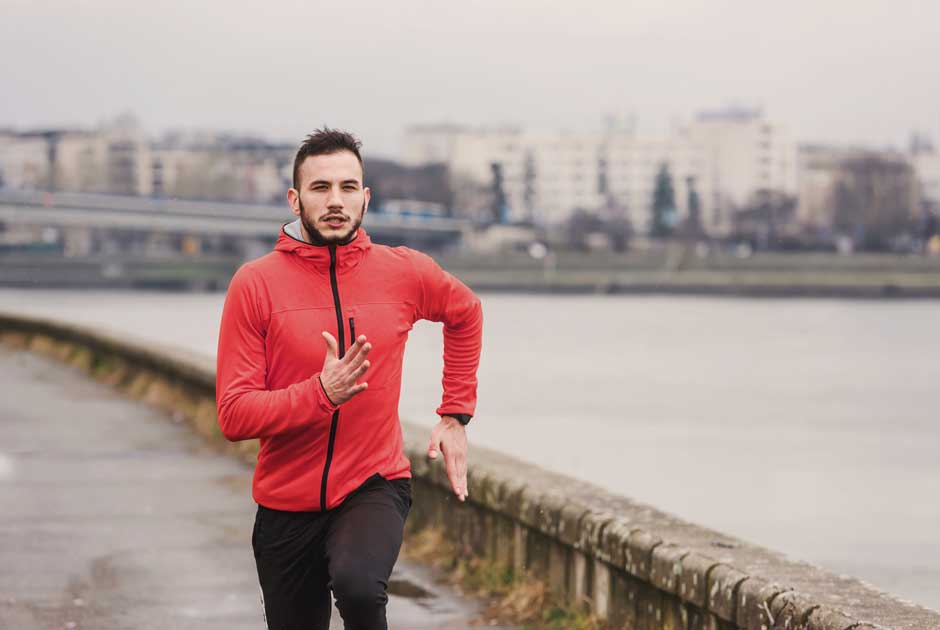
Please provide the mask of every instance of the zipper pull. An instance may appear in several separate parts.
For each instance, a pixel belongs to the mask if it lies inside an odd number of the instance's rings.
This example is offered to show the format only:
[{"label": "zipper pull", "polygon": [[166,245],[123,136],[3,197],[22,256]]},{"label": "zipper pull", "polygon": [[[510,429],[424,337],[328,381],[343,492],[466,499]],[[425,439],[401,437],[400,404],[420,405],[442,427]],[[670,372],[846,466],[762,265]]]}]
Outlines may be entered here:
[{"label": "zipper pull", "polygon": [[350,340],[350,345],[355,344],[356,337],[354,321],[353,317],[349,317]]}]

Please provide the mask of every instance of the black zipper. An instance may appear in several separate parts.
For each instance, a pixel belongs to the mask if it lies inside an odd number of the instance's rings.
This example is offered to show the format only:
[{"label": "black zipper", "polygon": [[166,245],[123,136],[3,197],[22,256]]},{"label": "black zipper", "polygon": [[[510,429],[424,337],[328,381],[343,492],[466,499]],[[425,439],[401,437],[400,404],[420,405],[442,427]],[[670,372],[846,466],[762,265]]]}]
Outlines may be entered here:
[{"label": "black zipper", "polygon": [[349,320],[350,336],[351,346],[356,340],[355,327],[354,322],[354,318],[350,316]]},{"label": "black zipper", "polygon": [[[345,354],[345,327],[344,327],[336,274],[336,245],[329,245],[330,261],[330,280],[337,320],[339,358],[343,358]],[[339,408],[333,412],[329,437],[327,453],[322,475],[321,486],[321,511],[327,511],[327,489],[328,475],[332,460],[339,415]]]}]

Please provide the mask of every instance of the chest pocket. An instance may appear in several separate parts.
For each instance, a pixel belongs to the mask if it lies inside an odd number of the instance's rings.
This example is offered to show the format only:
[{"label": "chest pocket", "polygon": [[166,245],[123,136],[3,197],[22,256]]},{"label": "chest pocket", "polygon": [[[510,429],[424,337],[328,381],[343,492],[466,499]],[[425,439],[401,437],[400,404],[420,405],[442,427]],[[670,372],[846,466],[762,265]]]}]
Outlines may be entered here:
[{"label": "chest pocket", "polygon": [[266,339],[266,353],[269,366],[278,365],[278,373],[285,377],[288,383],[308,377],[312,370],[318,370],[323,363],[326,352],[326,345],[322,336],[323,331],[329,332],[337,339],[337,324],[335,308],[331,306],[286,309],[272,314]]},{"label": "chest pocket", "polygon": [[372,346],[369,357],[371,367],[364,378],[369,384],[369,388],[373,389],[396,385],[400,382],[402,362],[405,343],[413,324],[414,311],[411,305],[399,302],[357,304],[343,309],[350,345],[355,338],[352,333],[356,335],[365,335]]}]

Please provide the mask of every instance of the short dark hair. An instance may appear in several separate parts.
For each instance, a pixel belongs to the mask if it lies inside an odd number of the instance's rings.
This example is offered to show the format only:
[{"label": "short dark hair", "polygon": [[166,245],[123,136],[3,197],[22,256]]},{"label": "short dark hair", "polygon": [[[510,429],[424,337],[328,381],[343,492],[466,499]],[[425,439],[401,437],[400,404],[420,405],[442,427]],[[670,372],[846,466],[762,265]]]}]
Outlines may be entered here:
[{"label": "short dark hair", "polygon": [[319,155],[333,154],[345,150],[354,154],[363,168],[363,161],[360,153],[361,141],[349,132],[324,126],[322,129],[317,129],[305,139],[298,150],[294,161],[293,172],[293,187],[299,190],[300,178],[300,167],[307,157]]}]

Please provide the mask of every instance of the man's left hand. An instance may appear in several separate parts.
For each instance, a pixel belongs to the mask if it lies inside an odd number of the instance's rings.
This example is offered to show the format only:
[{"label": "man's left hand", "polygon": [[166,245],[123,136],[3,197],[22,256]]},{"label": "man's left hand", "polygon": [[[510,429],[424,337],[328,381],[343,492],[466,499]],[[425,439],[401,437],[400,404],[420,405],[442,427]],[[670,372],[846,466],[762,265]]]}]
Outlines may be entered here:
[{"label": "man's left hand", "polygon": [[437,459],[439,452],[443,453],[447,475],[450,481],[454,492],[460,501],[464,501],[468,495],[467,480],[467,439],[464,425],[454,418],[449,416],[442,416],[440,421],[432,430],[428,453],[428,457],[432,460]]}]

